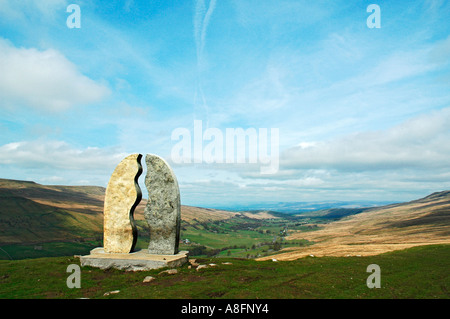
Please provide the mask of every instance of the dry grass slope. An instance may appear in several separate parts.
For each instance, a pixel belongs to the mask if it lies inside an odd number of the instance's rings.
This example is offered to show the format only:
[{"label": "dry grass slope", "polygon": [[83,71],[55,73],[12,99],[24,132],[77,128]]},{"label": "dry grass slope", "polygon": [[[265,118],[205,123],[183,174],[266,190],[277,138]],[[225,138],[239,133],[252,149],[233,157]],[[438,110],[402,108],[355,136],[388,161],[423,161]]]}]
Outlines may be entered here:
[{"label": "dry grass slope", "polygon": [[291,235],[288,239],[306,239],[317,244],[304,248],[297,248],[289,250],[284,250],[278,255],[260,259],[275,258],[279,260],[293,260],[310,255],[319,256],[335,256],[339,257],[360,255],[364,256],[377,255],[381,253],[409,248],[417,246],[436,244],[450,244],[450,191],[434,193],[424,198],[406,203],[392,205],[371,209],[363,213],[345,218],[342,220],[326,224],[324,228],[314,232],[298,232]]},{"label": "dry grass slope", "polygon": [[[0,179],[0,244],[44,242],[50,238],[54,241],[63,241],[81,238],[101,236],[103,227],[103,211],[105,188],[93,186],[57,186],[41,185],[34,182]],[[204,222],[227,219],[232,217],[239,213],[182,205],[181,214],[183,220],[189,223],[195,219],[199,222]],[[135,220],[144,220],[143,212],[147,202],[144,198],[135,210]]]},{"label": "dry grass slope", "polygon": [[260,220],[269,219],[276,219],[280,217],[278,217],[273,215],[266,211],[261,211],[263,212],[252,213],[254,212],[247,212],[243,213],[243,215],[249,218]]}]

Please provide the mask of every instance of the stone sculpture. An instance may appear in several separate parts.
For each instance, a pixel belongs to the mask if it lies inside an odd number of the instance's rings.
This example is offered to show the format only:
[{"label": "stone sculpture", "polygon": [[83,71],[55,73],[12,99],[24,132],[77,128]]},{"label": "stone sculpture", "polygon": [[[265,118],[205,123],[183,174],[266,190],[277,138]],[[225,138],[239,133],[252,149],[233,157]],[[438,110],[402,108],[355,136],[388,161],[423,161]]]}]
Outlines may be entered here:
[{"label": "stone sculpture", "polygon": [[114,171],[107,186],[104,205],[104,249],[106,253],[129,253],[133,251],[137,240],[137,231],[133,214],[142,197],[142,193],[137,181],[142,172],[141,160],[142,154],[132,154],[121,161]]},{"label": "stone sculpture", "polygon": [[147,154],[145,159],[147,167],[147,172],[145,180],[145,185],[147,188],[149,196],[147,204],[144,211],[144,216],[150,228],[149,254],[159,254],[172,255],[178,253],[178,249],[180,236],[181,214],[180,194],[177,180],[175,175],[169,165],[160,157],[155,155]]},{"label": "stone sculpture", "polygon": [[142,172],[141,160],[142,154],[132,154],[121,161],[114,171],[106,188],[104,211],[104,247],[98,247],[92,250],[88,256],[80,256],[81,266],[90,266],[104,269],[113,268],[130,271],[155,269],[165,267],[178,267],[188,262],[188,251],[178,252],[180,235],[181,213],[180,194],[177,180],[169,165],[161,157],[154,155],[146,155],[147,172],[145,182],[149,194],[149,198],[144,211],[144,216],[150,228],[150,240],[148,249],[133,252],[138,238],[133,214],[142,197],[141,190],[137,181]]}]

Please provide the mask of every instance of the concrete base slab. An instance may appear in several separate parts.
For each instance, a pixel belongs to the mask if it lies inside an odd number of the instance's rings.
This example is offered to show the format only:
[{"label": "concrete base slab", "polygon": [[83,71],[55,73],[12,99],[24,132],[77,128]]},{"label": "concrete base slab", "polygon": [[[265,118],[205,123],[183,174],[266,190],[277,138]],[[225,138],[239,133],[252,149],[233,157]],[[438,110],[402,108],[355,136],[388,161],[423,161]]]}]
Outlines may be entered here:
[{"label": "concrete base slab", "polygon": [[91,250],[90,255],[80,257],[81,266],[89,266],[104,269],[108,269],[113,268],[128,271],[142,271],[167,267],[174,268],[184,265],[188,260],[188,251],[182,251],[175,255],[159,255],[149,254],[147,248],[136,252],[124,254],[120,253],[106,253],[102,247],[99,247]]}]

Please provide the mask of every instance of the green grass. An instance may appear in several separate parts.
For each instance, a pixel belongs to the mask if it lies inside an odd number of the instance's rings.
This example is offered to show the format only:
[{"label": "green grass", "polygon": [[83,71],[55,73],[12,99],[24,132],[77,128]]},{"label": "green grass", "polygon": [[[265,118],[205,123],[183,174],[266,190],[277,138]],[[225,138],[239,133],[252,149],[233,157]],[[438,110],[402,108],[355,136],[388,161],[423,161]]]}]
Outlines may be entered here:
[{"label": "green grass", "polygon": [[273,254],[273,244],[275,239],[277,243],[282,243],[282,248],[296,246],[303,246],[312,244],[304,240],[287,241],[281,238],[287,234],[282,232],[286,229],[288,233],[294,230],[306,229],[298,220],[277,219],[267,220],[256,220],[238,216],[227,220],[212,222],[194,223],[190,224],[186,223],[182,223],[181,239],[190,239],[191,245],[181,245],[181,249],[185,250],[194,251],[194,247],[201,245],[206,247],[205,253],[196,256],[205,256],[213,254],[220,256],[246,258],[251,258]]},{"label": "green grass", "polygon": [[75,255],[83,255],[88,254],[91,249],[102,245],[100,241],[88,241],[84,242],[54,242],[34,244],[14,244],[2,246],[0,248],[0,260],[15,260],[31,258],[51,257]]},{"label": "green grass", "polygon": [[240,246],[244,245],[247,246],[252,246],[252,245],[262,241],[271,241],[274,236],[265,235],[252,231],[245,231],[233,232],[224,234],[220,233],[215,233],[199,230],[191,230],[189,231],[183,232],[183,236],[187,238],[192,242],[199,243],[208,247],[215,248],[222,248],[231,246],[235,245]]},{"label": "green grass", "polygon": [[[70,264],[79,264],[79,260],[72,257],[60,257],[31,259],[15,261],[0,261],[0,298],[159,298],[176,299],[225,298],[233,299],[264,298],[268,299],[311,298],[368,298],[405,299],[414,298],[421,299],[450,298],[450,281],[448,269],[450,269],[450,245],[437,245],[420,247],[368,257],[352,257],[342,258],[330,257],[314,258],[310,257],[288,262],[259,261],[244,259],[222,258],[200,259],[201,263],[216,263],[216,267],[200,270],[188,269],[187,265],[180,268],[177,275],[159,274],[161,270],[138,272],[124,272],[116,270],[104,270],[88,267],[81,268],[81,289],[69,289],[66,284],[66,279],[70,274],[65,271]],[[381,269],[381,289],[369,289],[366,284],[366,279],[370,274],[365,271],[369,264],[378,264]],[[152,283],[142,283],[143,279],[150,275],[157,278]],[[118,294],[104,296],[104,292],[120,290]],[[223,265],[226,260],[233,265]]]}]

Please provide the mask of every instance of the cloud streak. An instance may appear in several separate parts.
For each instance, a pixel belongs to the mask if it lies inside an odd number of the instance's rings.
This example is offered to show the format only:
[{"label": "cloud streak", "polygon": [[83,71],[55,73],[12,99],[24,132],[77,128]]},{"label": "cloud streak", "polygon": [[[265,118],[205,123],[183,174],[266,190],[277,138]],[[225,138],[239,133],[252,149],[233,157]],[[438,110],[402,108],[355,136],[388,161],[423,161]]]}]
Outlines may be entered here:
[{"label": "cloud streak", "polygon": [[209,110],[204,93],[202,81],[202,74],[206,66],[205,67],[206,62],[204,56],[204,50],[206,42],[207,29],[216,5],[216,0],[210,0],[207,8],[204,0],[197,0],[196,2],[194,18],[194,35],[196,46],[198,80],[195,97],[194,104],[196,108],[195,113],[198,114],[206,114],[206,120],[208,123],[209,117]]},{"label": "cloud streak", "polygon": [[205,46],[206,40],[207,29],[212,15],[214,11],[216,4],[216,0],[210,0],[208,8],[206,8],[205,0],[197,0],[196,2],[194,20],[194,35],[196,44],[197,54],[197,61],[200,68],[202,68],[204,61],[203,54]]}]

